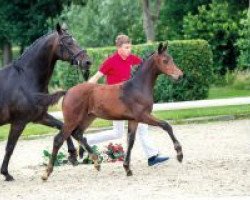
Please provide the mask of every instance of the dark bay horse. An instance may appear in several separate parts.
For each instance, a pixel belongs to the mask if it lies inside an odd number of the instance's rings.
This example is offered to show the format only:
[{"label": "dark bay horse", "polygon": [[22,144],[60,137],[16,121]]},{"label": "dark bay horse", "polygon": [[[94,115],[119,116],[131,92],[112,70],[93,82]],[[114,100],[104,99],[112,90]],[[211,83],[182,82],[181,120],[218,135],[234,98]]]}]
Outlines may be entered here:
[{"label": "dark bay horse", "polygon": [[[153,88],[158,75],[162,73],[170,76],[175,79],[177,79],[183,75],[182,71],[175,65],[171,56],[166,52],[167,46],[160,44],[157,51],[152,54],[149,58],[144,61],[136,73],[133,78],[121,84],[111,85],[103,85],[88,83],[80,84],[71,88],[66,94],[63,101],[63,107],[64,124],[62,132],[55,136],[53,147],[52,155],[45,173],[42,178],[43,180],[47,180],[53,169],[54,162],[59,149],[67,138],[71,135],[87,150],[94,160],[97,159],[82,134],[95,118],[101,118],[109,120],[128,120],[128,142],[126,155],[123,166],[128,177],[133,174],[130,168],[130,157],[132,148],[134,143],[136,130],[139,122],[160,127],[168,133],[174,144],[174,148],[177,152],[177,158],[180,163],[183,158],[182,148],[179,142],[173,133],[172,127],[165,121],[154,118],[151,114],[153,106]],[[100,166],[96,162],[95,166],[98,170]]]},{"label": "dark bay horse", "polygon": [[[19,137],[22,133],[27,123],[32,122],[54,127],[60,130],[64,124],[47,113],[48,107],[51,104],[56,102],[65,92],[59,92],[50,96],[48,95],[43,97],[35,94],[40,93],[47,94],[49,81],[52,75],[56,61],[58,60],[62,60],[70,62],[74,65],[78,65],[81,69],[88,69],[91,64],[85,50],[81,49],[71,35],[58,24],[56,30],[50,34],[45,35],[36,40],[22,55],[18,60],[0,70],[0,126],[9,123],[11,124],[9,135],[6,147],[6,151],[2,165],[1,172],[5,177],[8,182],[14,179],[9,173],[8,168],[9,161]],[[67,139],[69,152],[72,154],[72,159],[76,156],[75,149],[71,137]],[[42,104],[38,105],[40,101]]]}]

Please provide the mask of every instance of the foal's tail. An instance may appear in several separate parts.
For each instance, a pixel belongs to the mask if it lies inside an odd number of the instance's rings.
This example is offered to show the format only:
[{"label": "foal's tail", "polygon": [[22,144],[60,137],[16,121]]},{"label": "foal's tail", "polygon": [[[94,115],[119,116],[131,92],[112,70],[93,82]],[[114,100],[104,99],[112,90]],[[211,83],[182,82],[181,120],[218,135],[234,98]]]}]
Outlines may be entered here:
[{"label": "foal's tail", "polygon": [[67,91],[59,91],[57,92],[56,92],[52,94],[50,94],[38,93],[34,95],[35,99],[37,105],[46,107],[52,105],[56,104],[59,100],[61,97],[65,95]]}]

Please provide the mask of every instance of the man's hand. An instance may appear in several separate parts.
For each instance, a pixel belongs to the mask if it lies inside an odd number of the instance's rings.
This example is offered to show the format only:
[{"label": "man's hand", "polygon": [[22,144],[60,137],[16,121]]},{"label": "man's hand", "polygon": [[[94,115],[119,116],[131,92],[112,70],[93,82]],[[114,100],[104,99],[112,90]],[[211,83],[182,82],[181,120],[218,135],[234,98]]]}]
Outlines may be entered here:
[{"label": "man's hand", "polygon": [[99,71],[87,81],[90,83],[97,83],[100,78],[103,77],[103,73]]}]

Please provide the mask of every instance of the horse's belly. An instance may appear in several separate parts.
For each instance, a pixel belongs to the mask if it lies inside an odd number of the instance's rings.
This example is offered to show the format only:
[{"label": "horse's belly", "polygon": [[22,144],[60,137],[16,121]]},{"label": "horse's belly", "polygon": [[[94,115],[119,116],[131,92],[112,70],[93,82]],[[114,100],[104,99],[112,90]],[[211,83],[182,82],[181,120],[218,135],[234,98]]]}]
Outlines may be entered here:
[{"label": "horse's belly", "polygon": [[4,106],[0,108],[0,125],[2,125],[8,123],[10,119],[10,115],[8,107]]}]

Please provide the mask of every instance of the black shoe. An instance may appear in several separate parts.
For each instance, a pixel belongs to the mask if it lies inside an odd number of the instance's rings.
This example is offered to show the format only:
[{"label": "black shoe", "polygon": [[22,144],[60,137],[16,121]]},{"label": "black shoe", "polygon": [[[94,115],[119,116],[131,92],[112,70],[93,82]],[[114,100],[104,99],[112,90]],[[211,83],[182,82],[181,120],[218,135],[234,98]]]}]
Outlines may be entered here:
[{"label": "black shoe", "polygon": [[159,164],[168,160],[169,160],[169,157],[161,157],[158,155],[154,156],[153,156],[148,159],[148,166],[151,166]]}]

